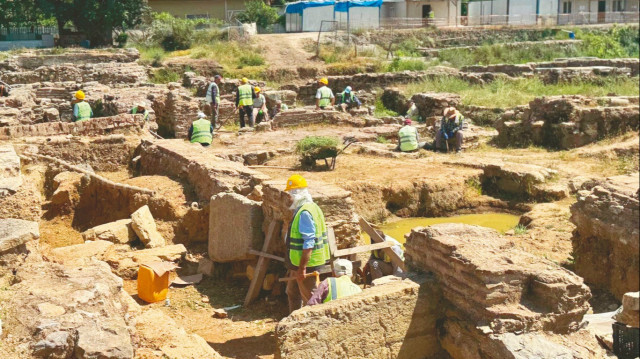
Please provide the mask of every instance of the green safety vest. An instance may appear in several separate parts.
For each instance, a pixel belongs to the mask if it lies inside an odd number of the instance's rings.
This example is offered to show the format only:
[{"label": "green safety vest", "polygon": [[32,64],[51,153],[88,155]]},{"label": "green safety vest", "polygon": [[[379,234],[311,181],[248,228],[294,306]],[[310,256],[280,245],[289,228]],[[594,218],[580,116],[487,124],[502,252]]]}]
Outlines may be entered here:
[{"label": "green safety vest", "polygon": [[409,126],[405,126],[401,128],[398,134],[400,143],[400,150],[404,152],[413,151],[418,149],[417,131],[415,127]]},{"label": "green safety vest", "polygon": [[303,240],[299,228],[300,216],[303,211],[308,211],[311,215],[315,224],[315,245],[311,254],[310,260],[307,264],[308,268],[318,267],[327,263],[330,259],[330,254],[327,231],[324,214],[317,204],[312,202],[302,205],[299,209],[293,219],[289,233],[289,261],[294,266],[299,266],[303,250]]},{"label": "green safety vest", "polygon": [[328,278],[328,292],[326,297],[323,302],[325,303],[340,298],[360,293],[362,291],[360,287],[352,282],[348,275],[344,275],[337,278],[332,277]]},{"label": "green safety vest", "polygon": [[[212,94],[212,90],[215,86],[216,90],[216,95],[215,100],[216,98],[216,104],[220,104],[220,91],[218,86],[217,83],[213,82],[212,82],[209,89],[207,89],[211,91]],[[211,95],[209,94],[211,93],[207,93],[207,96]]]},{"label": "green safety vest", "polygon": [[435,14],[434,11],[430,11],[428,14],[428,17],[431,19],[435,18]]},{"label": "green safety vest", "polygon": [[352,101],[350,102],[354,102],[354,96],[353,92],[349,93],[341,92],[343,93],[340,93],[342,103],[346,103],[346,100],[349,99]]},{"label": "green safety vest", "polygon": [[[389,255],[384,252],[384,251],[380,249],[378,250],[374,250],[372,251],[372,255],[374,258],[382,260],[387,263],[391,263],[392,261]],[[404,262],[404,255],[400,255],[400,257]]]},{"label": "green safety vest", "polygon": [[325,107],[330,105],[331,103],[331,97],[332,93],[331,89],[326,86],[324,86],[320,88],[319,89],[321,96],[319,100],[319,106],[321,107]]},{"label": "green safety vest", "polygon": [[75,122],[79,122],[89,120],[91,117],[91,113],[92,111],[90,105],[86,102],[82,101],[75,104],[77,106],[78,110],[78,114]]},{"label": "green safety vest", "polygon": [[239,105],[240,106],[252,106],[253,104],[252,89],[251,85],[247,84],[238,87]]},{"label": "green safety vest", "polygon": [[[144,119],[145,121],[148,120],[149,112],[146,108],[145,111],[143,113]],[[138,107],[136,106],[132,108],[131,113],[133,114],[137,114],[138,110]]]},{"label": "green safety vest", "polygon": [[191,143],[200,143],[211,144],[212,140],[211,125],[211,121],[203,119],[199,119],[193,122],[193,132],[191,138]]}]

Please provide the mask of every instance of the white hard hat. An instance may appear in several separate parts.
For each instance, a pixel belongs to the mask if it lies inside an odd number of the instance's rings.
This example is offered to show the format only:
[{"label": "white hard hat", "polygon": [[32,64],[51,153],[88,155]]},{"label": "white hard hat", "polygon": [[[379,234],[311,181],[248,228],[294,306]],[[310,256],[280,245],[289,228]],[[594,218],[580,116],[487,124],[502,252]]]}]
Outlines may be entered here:
[{"label": "white hard hat", "polygon": [[346,259],[336,259],[333,263],[333,270],[335,274],[339,276],[343,275],[352,276],[353,267],[352,262]]},{"label": "white hard hat", "polygon": [[197,117],[200,118],[206,118],[206,115],[202,112],[198,112]]}]

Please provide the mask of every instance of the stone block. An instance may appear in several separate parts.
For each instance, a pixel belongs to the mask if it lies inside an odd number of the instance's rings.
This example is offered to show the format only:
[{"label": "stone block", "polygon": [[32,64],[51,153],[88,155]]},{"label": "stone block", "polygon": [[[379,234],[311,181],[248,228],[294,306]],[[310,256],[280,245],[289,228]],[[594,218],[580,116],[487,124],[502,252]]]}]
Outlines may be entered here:
[{"label": "stone block", "polygon": [[0,146],[0,197],[11,193],[15,193],[22,184],[22,179],[20,171],[20,159],[11,145]]},{"label": "stone block", "polygon": [[99,259],[110,248],[114,245],[114,243],[106,240],[96,240],[94,241],[90,241],[80,244],[55,248],[51,250],[52,254],[59,260],[68,265],[71,264],[82,264],[87,260],[93,258]]},{"label": "stone block", "polygon": [[0,254],[13,250],[23,245],[29,241],[34,240],[39,238],[39,227],[37,222],[25,221],[26,220],[8,218],[10,219],[0,219]]},{"label": "stone block", "polygon": [[157,230],[155,221],[147,205],[145,205],[134,212],[131,216],[132,222],[131,224],[132,228],[140,240],[144,243],[147,248],[152,248],[165,246],[165,240]]},{"label": "stone block", "polygon": [[461,103],[461,99],[460,95],[449,93],[441,93],[430,92],[426,93],[414,94],[411,99],[413,100],[417,107],[421,116],[425,119],[433,116],[442,117],[444,109],[448,107],[459,107]]},{"label": "stone block", "polygon": [[590,291],[581,278],[551,262],[514,248],[506,238],[500,236],[497,231],[483,227],[459,224],[439,224],[428,227],[414,228],[407,240],[405,252],[409,265],[433,272],[440,282],[445,297],[463,314],[465,319],[479,326],[487,326],[495,333],[542,330],[564,333],[578,329],[583,316],[590,308],[588,301],[591,297]]},{"label": "stone block", "polygon": [[82,233],[83,239],[86,241],[104,240],[109,242],[125,244],[134,241],[137,237],[132,227],[132,219],[123,219],[114,222],[108,223],[94,227]]},{"label": "stone block", "polygon": [[129,248],[112,250],[107,251],[102,257],[111,267],[114,273],[121,277],[131,279],[136,278],[139,266],[143,263],[150,263],[162,261],[179,262],[185,255],[187,251],[185,246],[181,244],[169,245],[162,247],[133,251]]},{"label": "stone block", "polygon": [[260,202],[253,201],[241,195],[233,193],[223,193],[210,198],[210,211],[208,253],[212,261],[219,262],[239,261],[251,258],[248,252],[252,248],[260,250],[264,239],[262,231],[263,215]]},{"label": "stone block", "polygon": [[125,324],[120,322],[113,322],[108,321],[97,324],[91,324],[82,326],[77,329],[78,338],[75,349],[76,358],[88,359],[93,358],[128,359],[133,357],[133,348],[130,335]]},{"label": "stone block", "polygon": [[276,358],[435,358],[442,354],[437,338],[436,321],[440,318],[442,306],[438,304],[439,298],[433,281],[424,282],[420,285],[410,280],[402,280],[366,289],[361,293],[319,305],[303,307],[280,321],[276,327],[277,347]]},{"label": "stone block", "polygon": [[587,188],[578,192],[577,201],[571,207],[571,220],[576,226],[572,240],[576,273],[583,277],[587,283],[597,288],[608,290],[621,300],[626,292],[638,292],[640,283],[640,244],[640,220],[637,215],[640,208],[638,173],[611,177],[602,180],[584,183]]}]

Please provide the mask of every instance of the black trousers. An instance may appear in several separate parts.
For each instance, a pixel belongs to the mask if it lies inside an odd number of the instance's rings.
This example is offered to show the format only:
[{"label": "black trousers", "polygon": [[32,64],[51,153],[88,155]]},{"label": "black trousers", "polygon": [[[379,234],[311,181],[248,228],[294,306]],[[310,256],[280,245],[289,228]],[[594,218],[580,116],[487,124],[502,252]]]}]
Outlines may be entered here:
[{"label": "black trousers", "polygon": [[245,127],[245,122],[244,118],[246,114],[249,124],[250,127],[254,127],[253,108],[252,106],[240,106],[239,109],[239,116],[240,126],[241,128]]}]

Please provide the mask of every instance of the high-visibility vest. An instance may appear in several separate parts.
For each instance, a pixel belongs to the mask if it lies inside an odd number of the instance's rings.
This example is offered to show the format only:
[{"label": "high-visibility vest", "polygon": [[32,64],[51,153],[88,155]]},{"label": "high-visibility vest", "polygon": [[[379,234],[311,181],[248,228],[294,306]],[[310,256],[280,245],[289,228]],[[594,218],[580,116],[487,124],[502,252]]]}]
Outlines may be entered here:
[{"label": "high-visibility vest", "polygon": [[411,151],[418,149],[417,129],[415,127],[407,125],[400,129],[398,134],[400,143],[400,150],[404,152]]},{"label": "high-visibility vest", "polygon": [[[143,113],[144,119],[145,121],[148,120],[149,112],[146,108],[145,111]],[[131,113],[133,114],[137,114],[138,110],[138,106],[136,106],[132,108]]]},{"label": "high-visibility vest", "polygon": [[352,92],[348,93],[342,92],[341,94],[340,92],[341,101],[342,103],[346,103],[347,98],[348,99],[352,102],[354,102],[354,95]]},{"label": "high-visibility vest", "polygon": [[428,16],[430,19],[434,19],[435,18],[435,14],[434,11],[430,11],[428,14]]},{"label": "high-visibility vest", "polygon": [[326,86],[323,86],[319,88],[320,94],[321,96],[319,100],[319,106],[321,107],[325,107],[330,105],[331,103],[331,99],[332,93],[331,89]]},{"label": "high-visibility vest", "polygon": [[302,205],[295,215],[290,228],[288,241],[289,251],[289,261],[295,267],[299,266],[303,250],[303,239],[299,229],[300,217],[303,211],[308,211],[312,216],[315,226],[315,245],[313,248],[309,262],[307,264],[307,268],[317,267],[326,264],[330,259],[330,254],[327,231],[324,214],[317,204],[312,202]]},{"label": "high-visibility vest", "polygon": [[220,92],[217,83],[213,82],[209,85],[209,86],[206,93],[206,99],[205,99],[207,103],[212,103],[213,101],[212,94],[213,92],[212,90],[215,86],[216,90],[215,104],[220,104]]},{"label": "high-visibility vest", "polygon": [[349,276],[344,275],[337,278],[332,277],[328,278],[328,292],[326,297],[323,302],[325,303],[340,298],[360,293],[362,291],[360,287],[352,282]]},{"label": "high-visibility vest", "polygon": [[91,113],[92,111],[90,105],[86,102],[82,101],[75,104],[76,107],[77,105],[78,113],[75,122],[79,122],[89,120],[91,117]]},{"label": "high-visibility vest", "polygon": [[252,106],[253,104],[252,89],[251,85],[247,84],[238,87],[239,106]]},{"label": "high-visibility vest", "polygon": [[211,144],[212,140],[211,125],[211,121],[203,119],[199,119],[193,122],[193,132],[191,138],[191,143],[198,143]]},{"label": "high-visibility vest", "polygon": [[[374,258],[382,260],[387,263],[391,263],[392,261],[390,257],[384,250],[380,249],[372,251],[372,255]],[[404,262],[404,254],[401,250],[399,256]]]}]

